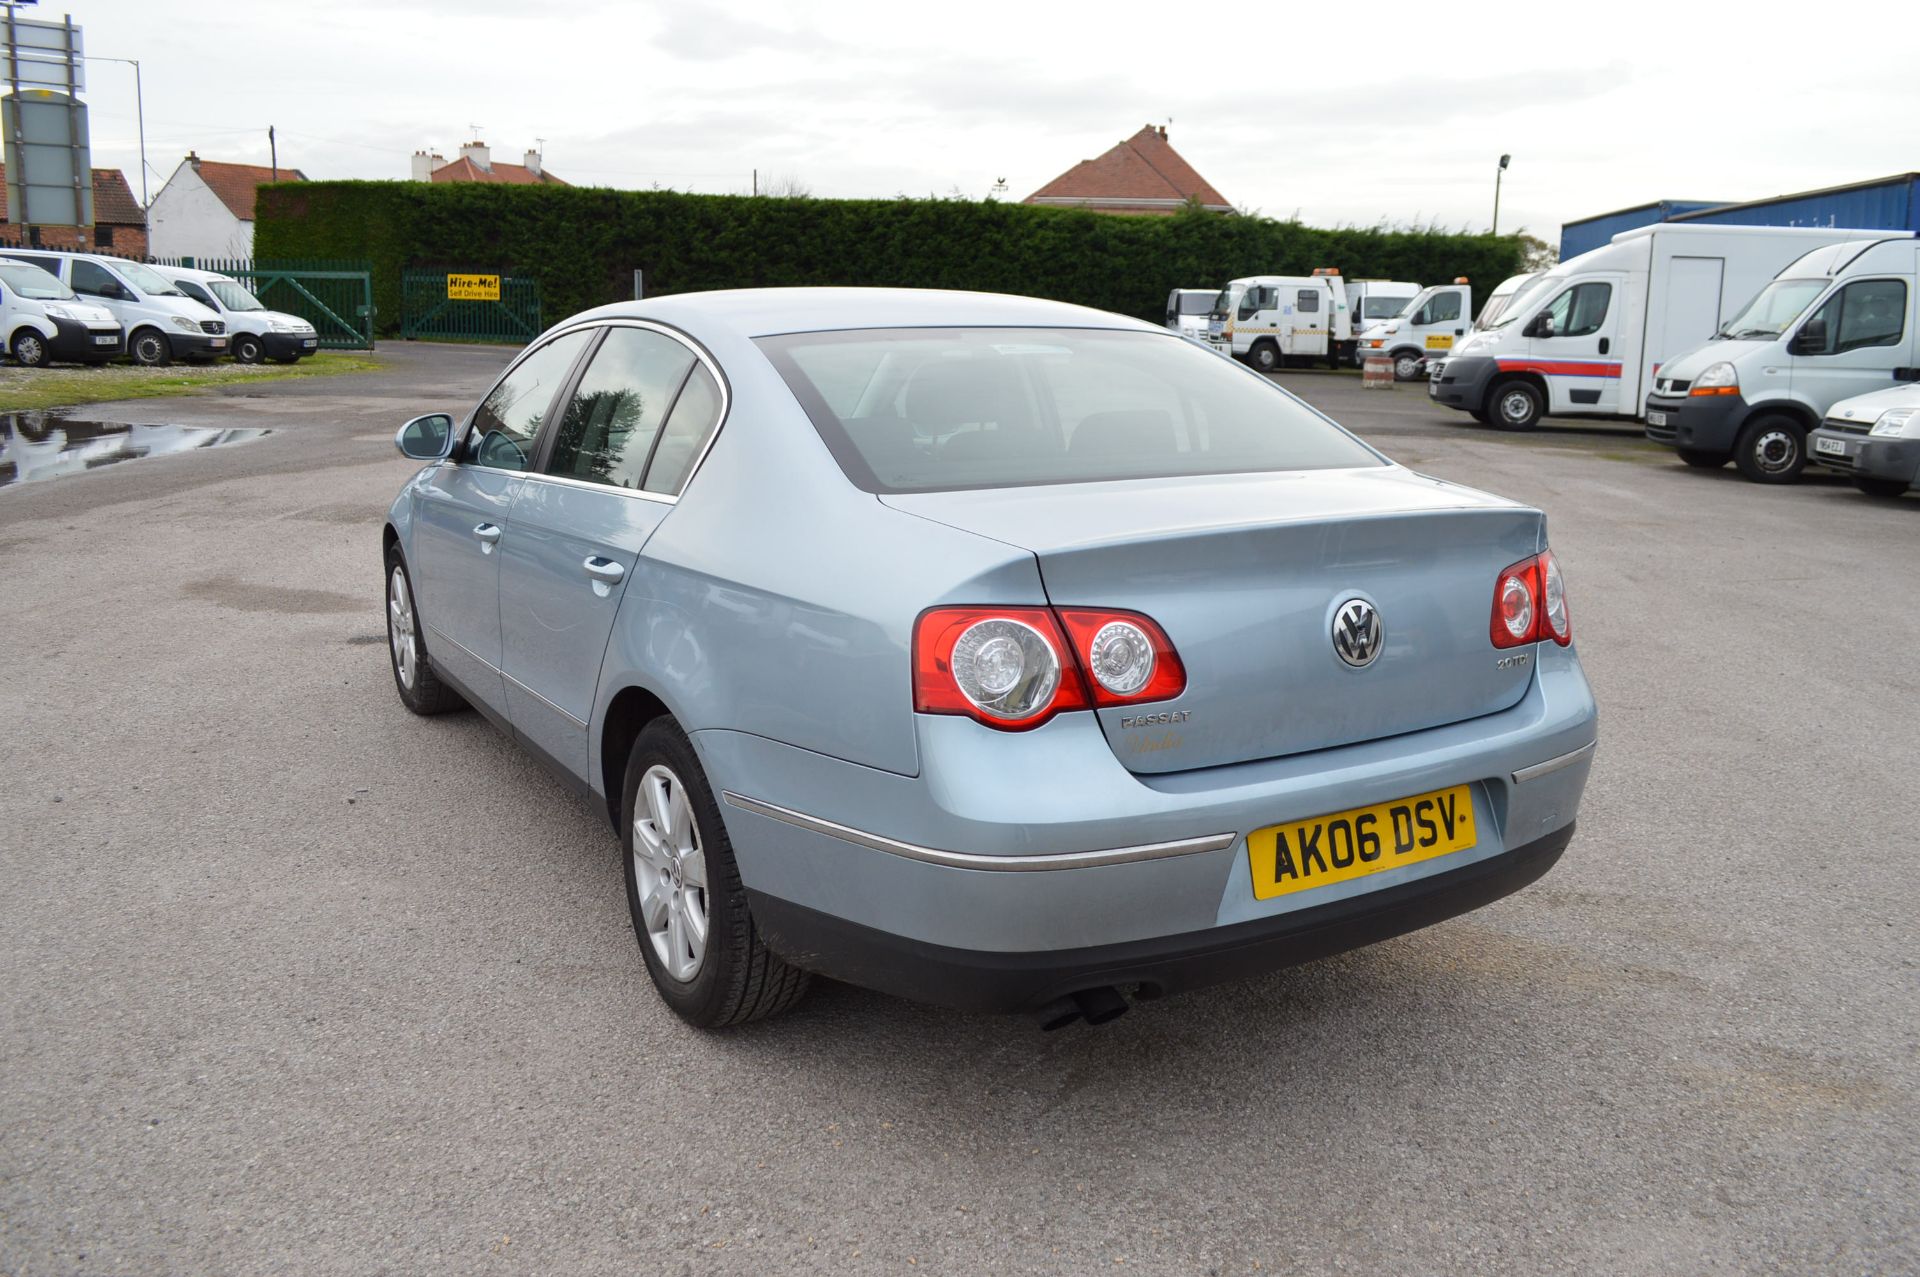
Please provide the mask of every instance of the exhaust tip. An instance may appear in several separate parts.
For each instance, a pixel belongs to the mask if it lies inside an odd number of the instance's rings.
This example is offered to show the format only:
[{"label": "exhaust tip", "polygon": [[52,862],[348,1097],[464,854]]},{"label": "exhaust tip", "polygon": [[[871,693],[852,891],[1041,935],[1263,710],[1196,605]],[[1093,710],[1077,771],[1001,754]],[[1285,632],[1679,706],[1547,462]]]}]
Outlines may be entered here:
[{"label": "exhaust tip", "polygon": [[1099,1025],[1111,1022],[1126,1013],[1129,1007],[1124,997],[1111,985],[1078,991],[1071,996],[1080,1013],[1090,1025]]},{"label": "exhaust tip", "polygon": [[1079,1021],[1083,1015],[1081,1007],[1072,997],[1061,997],[1043,1006],[1035,1014],[1038,1025],[1043,1032],[1052,1032],[1065,1028]]}]

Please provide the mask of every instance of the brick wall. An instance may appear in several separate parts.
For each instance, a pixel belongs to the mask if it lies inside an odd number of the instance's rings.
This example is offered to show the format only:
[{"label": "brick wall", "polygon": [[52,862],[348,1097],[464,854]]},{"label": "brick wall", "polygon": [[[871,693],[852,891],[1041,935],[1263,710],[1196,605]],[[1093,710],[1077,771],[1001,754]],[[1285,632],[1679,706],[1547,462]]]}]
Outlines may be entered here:
[{"label": "brick wall", "polygon": [[[38,226],[38,247],[79,251],[93,251],[142,260],[148,255],[148,241],[146,227],[137,225],[101,225],[93,228]],[[33,246],[25,228],[17,225],[0,224],[0,246],[25,247]]]}]

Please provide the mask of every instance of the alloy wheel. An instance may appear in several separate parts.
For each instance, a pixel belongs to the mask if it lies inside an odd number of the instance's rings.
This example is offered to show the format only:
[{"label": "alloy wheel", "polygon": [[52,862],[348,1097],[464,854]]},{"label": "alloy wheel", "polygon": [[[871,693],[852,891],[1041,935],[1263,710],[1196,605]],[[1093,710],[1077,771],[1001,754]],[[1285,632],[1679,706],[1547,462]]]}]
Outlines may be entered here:
[{"label": "alloy wheel", "polygon": [[413,688],[417,674],[419,652],[410,592],[404,570],[396,564],[390,576],[389,603],[389,634],[395,664],[402,686],[409,690]]},{"label": "alloy wheel", "polygon": [[685,786],[670,768],[656,763],[640,779],[633,826],[632,857],[643,925],[654,954],[671,979],[687,983],[699,974],[706,952],[709,929],[707,866],[698,826]]}]

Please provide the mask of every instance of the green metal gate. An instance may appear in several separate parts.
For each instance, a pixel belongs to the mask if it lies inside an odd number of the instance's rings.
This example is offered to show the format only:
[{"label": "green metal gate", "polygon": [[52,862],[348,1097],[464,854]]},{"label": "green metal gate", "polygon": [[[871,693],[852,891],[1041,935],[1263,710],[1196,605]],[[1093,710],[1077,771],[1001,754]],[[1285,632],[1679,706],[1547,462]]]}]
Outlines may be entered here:
[{"label": "green metal gate", "polygon": [[402,336],[407,339],[428,338],[523,344],[544,330],[538,279],[460,271],[416,269],[402,272]]},{"label": "green metal gate", "polygon": [[202,269],[238,278],[269,309],[298,316],[314,324],[322,349],[374,349],[374,311],[371,263],[348,261],[209,259],[154,259],[160,264]]}]

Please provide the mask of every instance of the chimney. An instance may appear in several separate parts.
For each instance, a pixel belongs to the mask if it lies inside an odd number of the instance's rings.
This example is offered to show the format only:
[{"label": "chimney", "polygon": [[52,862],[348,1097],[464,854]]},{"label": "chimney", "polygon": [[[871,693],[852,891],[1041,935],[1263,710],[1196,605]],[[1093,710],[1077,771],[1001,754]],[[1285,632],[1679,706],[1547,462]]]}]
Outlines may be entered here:
[{"label": "chimney", "polygon": [[470,161],[481,170],[490,172],[490,148],[482,141],[476,140],[461,146],[459,156]]},{"label": "chimney", "polygon": [[436,164],[438,157],[429,155],[425,150],[418,150],[411,156],[411,180],[416,181],[430,181],[432,172]]},{"label": "chimney", "polygon": [[541,176],[542,155],[537,149],[527,149],[524,155],[524,167],[535,177]]},{"label": "chimney", "polygon": [[201,161],[196,152],[190,150],[185,157],[187,162],[197,171],[199,169]]}]

